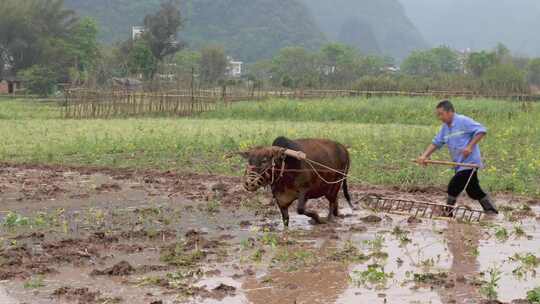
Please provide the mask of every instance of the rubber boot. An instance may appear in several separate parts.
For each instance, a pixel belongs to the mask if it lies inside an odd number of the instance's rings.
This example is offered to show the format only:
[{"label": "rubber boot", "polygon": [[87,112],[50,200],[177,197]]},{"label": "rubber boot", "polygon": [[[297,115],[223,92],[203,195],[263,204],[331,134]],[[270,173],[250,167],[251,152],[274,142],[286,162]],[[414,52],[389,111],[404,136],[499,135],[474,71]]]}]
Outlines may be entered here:
[{"label": "rubber boot", "polygon": [[485,197],[480,200],[479,201],[486,214],[497,214],[499,213],[497,209],[495,204],[489,195],[486,195]]},{"label": "rubber boot", "polygon": [[450,207],[446,207],[444,211],[445,214],[444,215],[448,217],[453,217],[453,210],[455,205],[457,201],[457,198],[452,196],[448,196],[447,199],[447,205]]}]

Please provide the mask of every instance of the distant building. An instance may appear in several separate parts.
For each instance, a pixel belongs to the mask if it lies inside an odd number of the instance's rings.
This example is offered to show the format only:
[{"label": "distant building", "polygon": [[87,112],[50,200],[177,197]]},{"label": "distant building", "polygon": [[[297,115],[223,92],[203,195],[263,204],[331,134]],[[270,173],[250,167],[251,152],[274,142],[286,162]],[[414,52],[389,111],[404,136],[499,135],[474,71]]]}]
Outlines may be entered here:
[{"label": "distant building", "polygon": [[470,48],[468,48],[461,50],[457,50],[456,52],[458,56],[458,60],[460,67],[460,72],[464,74],[469,74],[470,72],[467,68],[467,61],[472,51]]},{"label": "distant building", "polygon": [[227,73],[227,75],[231,77],[238,78],[242,76],[242,72],[243,62],[233,60],[231,57],[227,57],[228,62],[229,62],[226,73]]},{"label": "distant building", "polygon": [[145,31],[147,29],[143,26],[132,26],[132,39],[135,40],[138,38],[140,38]]},{"label": "distant building", "polygon": [[141,81],[136,79],[130,78],[119,78],[113,77],[112,80],[112,84],[115,89],[119,89],[127,91],[138,91],[142,90],[143,86]]},{"label": "distant building", "polygon": [[400,68],[396,66],[387,66],[381,69],[383,70],[383,71],[391,73],[396,73],[400,71]]},{"label": "distant building", "polygon": [[15,77],[8,76],[6,77],[0,77],[0,94],[13,94],[22,89],[22,80]]}]

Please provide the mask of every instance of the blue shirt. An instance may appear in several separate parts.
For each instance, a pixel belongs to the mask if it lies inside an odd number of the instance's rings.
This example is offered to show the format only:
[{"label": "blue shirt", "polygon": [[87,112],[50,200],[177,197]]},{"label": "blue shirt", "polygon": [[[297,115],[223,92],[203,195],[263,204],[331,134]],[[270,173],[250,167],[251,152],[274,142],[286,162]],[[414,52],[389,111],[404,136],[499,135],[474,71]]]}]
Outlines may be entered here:
[{"label": "blue shirt", "polygon": [[[483,165],[479,145],[475,145],[470,155],[466,159],[463,154],[463,151],[474,137],[478,134],[487,132],[486,128],[481,124],[466,116],[455,113],[452,123],[451,122],[450,126],[444,123],[439,133],[434,138],[432,143],[439,148],[446,144],[454,162],[475,164],[480,166],[482,169]],[[470,169],[465,167],[456,167],[457,172]]]}]

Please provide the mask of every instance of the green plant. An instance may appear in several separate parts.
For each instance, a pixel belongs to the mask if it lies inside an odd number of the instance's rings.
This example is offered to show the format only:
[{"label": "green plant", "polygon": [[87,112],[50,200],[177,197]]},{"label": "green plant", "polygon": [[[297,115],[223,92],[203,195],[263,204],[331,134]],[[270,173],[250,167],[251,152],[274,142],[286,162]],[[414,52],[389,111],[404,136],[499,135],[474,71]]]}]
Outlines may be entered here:
[{"label": "green plant", "polygon": [[524,229],[520,226],[514,226],[514,234],[516,238],[527,237],[527,235]]},{"label": "green plant", "polygon": [[534,289],[527,292],[527,300],[532,304],[540,304],[540,287],[538,287]]},{"label": "green plant", "polygon": [[270,246],[273,248],[275,248],[278,246],[279,242],[279,236],[275,233],[268,231],[270,230],[265,229],[263,232],[262,236],[260,238],[261,243],[265,245]]},{"label": "green plant", "polygon": [[399,240],[400,244],[400,246],[404,246],[413,241],[408,237],[408,235],[410,232],[402,229],[398,226],[395,226],[392,231],[392,235],[393,235]]},{"label": "green plant", "polygon": [[251,256],[251,260],[254,262],[261,262],[264,254],[264,251],[260,249],[257,249]]},{"label": "green plant", "polygon": [[519,263],[519,265],[511,272],[515,275],[520,278],[525,277],[528,273],[532,274],[532,276],[536,276],[536,268],[540,266],[540,258],[536,257],[533,253],[529,253],[519,254],[517,253],[508,259],[511,261]]},{"label": "green plant", "polygon": [[500,227],[496,230],[495,235],[496,239],[501,242],[508,240],[509,236],[507,229],[503,227]]},{"label": "green plant", "polygon": [[211,214],[218,213],[220,209],[220,205],[218,201],[213,200],[213,201],[208,202],[206,206],[206,211],[209,213],[213,213]]},{"label": "green plant", "polygon": [[329,259],[334,261],[345,262],[363,262],[368,260],[370,258],[360,251],[351,241],[346,241],[342,248],[334,251],[329,254]]},{"label": "green plant", "polygon": [[493,267],[488,270],[488,276],[489,274],[488,280],[484,283],[480,289],[480,293],[490,300],[497,300],[498,295],[497,291],[499,280],[500,282],[502,272],[501,272],[499,268]]},{"label": "green plant", "polygon": [[205,253],[198,249],[191,250],[187,250],[184,243],[177,243],[172,245],[162,248],[160,255],[160,261],[172,265],[185,267],[189,267],[193,266],[197,264],[205,257]]},{"label": "green plant", "polygon": [[353,283],[358,286],[374,287],[377,289],[382,289],[386,287],[388,279],[392,278],[394,274],[385,272],[383,267],[377,264],[371,264],[373,265],[368,265],[367,270],[362,271],[356,270],[350,274],[350,278]]},{"label": "green plant", "polygon": [[28,217],[25,217],[21,215],[10,211],[5,217],[2,223],[3,226],[10,228],[12,228],[20,226],[26,226],[30,225],[30,221]]},{"label": "green plant", "polygon": [[26,289],[37,289],[45,286],[42,276],[35,276],[26,281],[25,282],[23,286]]}]

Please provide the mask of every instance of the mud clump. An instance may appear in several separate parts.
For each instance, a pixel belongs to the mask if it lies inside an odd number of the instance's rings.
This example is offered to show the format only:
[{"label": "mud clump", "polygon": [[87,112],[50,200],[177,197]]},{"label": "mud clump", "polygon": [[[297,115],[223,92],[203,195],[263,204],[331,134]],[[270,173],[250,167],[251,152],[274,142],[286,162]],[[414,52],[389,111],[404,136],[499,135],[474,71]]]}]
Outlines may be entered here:
[{"label": "mud clump", "polygon": [[14,278],[25,279],[31,277],[31,274],[25,271],[2,267],[0,270],[0,281],[7,280],[16,279]]},{"label": "mud clump", "polygon": [[112,276],[124,276],[129,275],[135,272],[135,270],[129,263],[125,261],[122,261],[109,268],[102,270],[96,270],[98,269],[93,270],[90,274],[92,276],[101,276],[105,275]]},{"label": "mud clump", "polygon": [[225,298],[229,296],[234,296],[236,293],[236,288],[232,286],[231,286],[221,283],[219,286],[215,287],[209,295],[209,297],[210,297],[219,301],[221,301]]},{"label": "mud clump", "polygon": [[59,298],[63,298],[70,301],[75,301],[80,304],[91,304],[99,302],[100,291],[91,291],[87,288],[76,288],[65,286],[60,288],[59,288],[53,292],[52,296]]},{"label": "mud clump", "polygon": [[410,224],[417,224],[422,223],[422,220],[416,217],[412,216],[411,216],[407,219],[407,223]]},{"label": "mud clump", "polygon": [[360,233],[365,232],[367,231],[367,227],[359,225],[354,225],[350,227],[349,231],[354,232]]},{"label": "mud clump", "polygon": [[382,218],[375,215],[369,215],[367,216],[359,219],[363,222],[366,223],[378,223],[382,221]]},{"label": "mud clump", "polygon": [[118,191],[122,190],[121,186],[119,184],[115,183],[105,183],[95,188],[96,191],[101,192],[105,192]]},{"label": "mud clump", "polygon": [[441,273],[416,273],[413,275],[413,279],[415,283],[422,284],[428,284],[434,286],[442,286],[446,288],[451,288],[456,284],[449,278],[448,273],[444,272],[439,272]]}]

